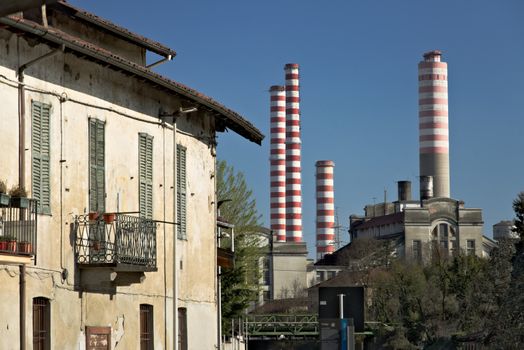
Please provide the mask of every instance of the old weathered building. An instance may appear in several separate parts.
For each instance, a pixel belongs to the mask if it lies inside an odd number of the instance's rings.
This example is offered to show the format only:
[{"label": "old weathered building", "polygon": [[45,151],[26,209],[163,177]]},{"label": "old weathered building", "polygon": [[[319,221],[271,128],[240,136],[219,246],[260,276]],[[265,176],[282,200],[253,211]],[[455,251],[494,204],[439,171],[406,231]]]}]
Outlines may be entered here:
[{"label": "old weathered building", "polygon": [[40,349],[89,349],[98,344],[98,349],[144,349],[214,349],[218,343],[216,202],[215,189],[216,133],[229,129],[260,145],[263,135],[242,116],[194,90],[154,73],[146,63],[146,52],[150,51],[170,61],[175,51],[63,2],[0,18],[0,130],[1,134],[0,177],[9,188],[18,185],[26,189],[31,199],[26,209],[13,197],[0,208],[0,349],[31,348],[31,344]]}]

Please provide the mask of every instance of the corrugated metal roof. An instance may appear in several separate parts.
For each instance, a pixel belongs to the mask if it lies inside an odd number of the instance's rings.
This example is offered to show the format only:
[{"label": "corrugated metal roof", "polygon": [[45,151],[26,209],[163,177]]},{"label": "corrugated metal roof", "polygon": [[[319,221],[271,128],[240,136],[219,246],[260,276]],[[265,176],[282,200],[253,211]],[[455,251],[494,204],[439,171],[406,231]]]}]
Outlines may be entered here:
[{"label": "corrugated metal roof", "polygon": [[162,76],[154,72],[147,68],[130,61],[104,49],[52,27],[45,27],[37,23],[14,16],[0,18],[0,22],[9,28],[36,36],[47,42],[57,45],[65,45],[67,51],[102,62],[114,68],[145,79],[151,83],[162,87],[177,94],[194,101],[216,112],[220,118],[224,121],[225,126],[236,132],[247,139],[260,145],[264,136],[254,125],[237,113],[209,97],[185,85]]}]

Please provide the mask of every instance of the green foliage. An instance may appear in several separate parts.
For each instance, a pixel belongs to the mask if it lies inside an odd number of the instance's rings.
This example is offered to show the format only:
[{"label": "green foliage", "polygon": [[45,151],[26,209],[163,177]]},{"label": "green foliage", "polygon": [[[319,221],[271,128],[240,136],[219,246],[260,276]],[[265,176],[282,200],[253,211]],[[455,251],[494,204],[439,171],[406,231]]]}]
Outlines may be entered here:
[{"label": "green foliage", "polygon": [[[219,201],[230,200],[222,204],[220,208],[220,216],[235,225],[234,231],[235,255],[235,266],[231,269],[222,269],[221,280],[222,304],[222,319],[224,335],[228,333],[231,325],[231,319],[239,317],[244,313],[250,303],[256,300],[259,292],[260,260],[264,251],[261,245],[261,238],[259,234],[261,217],[258,213],[252,191],[248,187],[243,173],[236,171],[224,161],[218,161],[217,166],[217,196]],[[230,246],[230,239],[221,239],[222,246]]]},{"label": "green foliage", "polygon": [[467,255],[460,255],[449,258],[437,254],[428,265],[423,266],[414,265],[408,262],[395,262],[390,268],[374,272],[371,279],[372,302],[369,311],[370,318],[389,326],[381,330],[387,334],[386,345],[394,349],[408,349],[414,346],[428,348],[454,348],[453,342],[470,342],[484,345],[494,349],[520,349],[524,343],[524,251],[523,247],[524,225],[524,192],[519,194],[513,205],[516,214],[515,227],[520,239],[501,240],[488,259]]}]

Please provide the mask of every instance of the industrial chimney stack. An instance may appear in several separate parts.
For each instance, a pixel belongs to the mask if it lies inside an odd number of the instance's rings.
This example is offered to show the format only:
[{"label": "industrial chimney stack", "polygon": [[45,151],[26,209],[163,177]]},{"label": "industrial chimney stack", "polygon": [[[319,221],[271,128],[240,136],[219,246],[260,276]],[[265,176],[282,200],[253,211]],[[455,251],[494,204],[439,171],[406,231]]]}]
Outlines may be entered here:
[{"label": "industrial chimney stack", "polygon": [[285,64],[285,71],[286,109],[286,241],[291,242],[302,242],[302,204],[301,181],[301,150],[300,127],[300,116],[299,77],[299,64]]},{"label": "industrial chimney stack", "polygon": [[281,86],[271,86],[270,89],[270,177],[270,211],[271,229],[275,237],[277,242],[286,242],[286,142],[286,118],[285,87]]},{"label": "industrial chimney stack", "polygon": [[423,55],[424,60],[419,63],[418,68],[419,90],[419,141],[420,177],[431,176],[433,179],[433,195],[436,197],[450,197],[449,147],[448,118],[448,84],[447,63],[441,61],[441,52],[437,50],[428,52]]},{"label": "industrial chimney stack", "polygon": [[334,232],[335,218],[334,195],[334,162],[329,160],[316,161],[316,244],[317,260],[321,259],[324,255],[333,253],[335,248],[334,243],[335,234]]}]

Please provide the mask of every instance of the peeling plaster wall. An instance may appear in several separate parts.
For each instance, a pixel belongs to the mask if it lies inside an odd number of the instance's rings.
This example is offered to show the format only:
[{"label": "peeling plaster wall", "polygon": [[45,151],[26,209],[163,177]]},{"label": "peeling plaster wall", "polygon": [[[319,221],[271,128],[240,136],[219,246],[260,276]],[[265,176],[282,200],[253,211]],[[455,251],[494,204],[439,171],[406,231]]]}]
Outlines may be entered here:
[{"label": "peeling plaster wall", "polygon": [[[154,137],[154,219],[173,222],[173,131],[156,124],[160,113],[177,111],[181,102],[174,96],[152,88],[145,83],[69,54],[59,53],[26,69],[26,179],[27,188],[31,193],[31,99],[51,104],[51,215],[38,215],[38,235],[37,266],[27,266],[26,317],[26,332],[29,345],[32,337],[32,298],[42,296],[51,299],[51,347],[55,349],[83,349],[85,345],[85,326],[111,326],[113,349],[135,349],[139,340],[139,307],[141,303],[153,305],[155,349],[173,348],[173,265],[180,269],[180,261],[173,262],[173,239],[175,232],[173,225],[161,224],[157,225],[157,272],[146,272],[145,282],[125,287],[118,287],[112,296],[109,291],[81,292],[79,273],[74,261],[74,234],[70,231],[73,215],[88,212],[88,117],[95,117],[106,121],[106,211],[138,211],[138,132],[146,132]],[[181,263],[179,287],[180,307],[187,307],[189,347],[197,349],[213,349],[217,338],[215,215],[215,194],[214,181],[215,161],[209,141],[214,138],[214,121],[202,111],[179,118],[177,142],[187,147],[188,209],[187,240],[178,242]],[[15,67],[51,50],[46,45],[29,42],[2,29],[0,35],[0,79],[0,128],[2,151],[0,155],[0,178],[12,186],[18,182],[18,126],[17,88],[7,80],[16,81]],[[19,348],[18,293],[18,267],[0,267],[0,349]],[[30,90],[33,88],[53,93],[68,99],[62,104],[56,96]],[[62,281],[60,273],[64,267],[70,272],[68,278]],[[136,119],[103,109],[101,106],[126,114]]]}]

